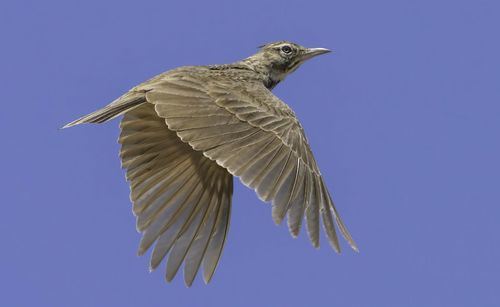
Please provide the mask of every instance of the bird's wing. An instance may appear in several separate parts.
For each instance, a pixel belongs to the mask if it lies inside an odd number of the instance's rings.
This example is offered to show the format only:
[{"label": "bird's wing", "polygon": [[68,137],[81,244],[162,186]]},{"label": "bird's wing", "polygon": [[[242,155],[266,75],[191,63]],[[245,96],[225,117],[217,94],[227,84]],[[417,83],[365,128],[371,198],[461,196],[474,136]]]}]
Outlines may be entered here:
[{"label": "bird's wing", "polygon": [[145,90],[147,101],[154,104],[157,114],[164,119],[170,129],[177,132],[178,136],[192,147],[225,168],[232,174],[239,177],[244,184],[254,189],[260,198],[266,201],[272,201],[272,215],[275,222],[279,224],[287,213],[289,229],[293,236],[297,236],[304,216],[310,240],[315,247],[319,247],[319,220],[321,215],[325,231],[332,247],[339,253],[340,249],[333,220],[353,249],[357,250],[356,246],[337,212],[319,171],[301,126],[291,109],[283,102],[271,93],[260,81],[240,81],[237,74],[218,74],[213,78],[201,78],[195,74],[168,74],[149,84]]},{"label": "bird's wing", "polygon": [[181,141],[175,133],[167,128],[165,121],[156,114],[152,104],[144,104],[126,113],[120,125],[122,130],[118,141],[122,146],[120,154],[123,168],[127,170],[126,174],[131,187],[131,199],[133,203],[133,211],[137,218],[137,229],[143,234],[138,253],[143,255],[155,241],[150,264],[151,270],[155,269],[168,253],[166,280],[171,281],[184,261],[184,276],[187,286],[191,285],[202,262],[204,280],[208,283],[214,272],[223,248],[229,224],[232,189],[232,176],[215,162],[203,156],[201,152],[194,151],[189,145]]}]

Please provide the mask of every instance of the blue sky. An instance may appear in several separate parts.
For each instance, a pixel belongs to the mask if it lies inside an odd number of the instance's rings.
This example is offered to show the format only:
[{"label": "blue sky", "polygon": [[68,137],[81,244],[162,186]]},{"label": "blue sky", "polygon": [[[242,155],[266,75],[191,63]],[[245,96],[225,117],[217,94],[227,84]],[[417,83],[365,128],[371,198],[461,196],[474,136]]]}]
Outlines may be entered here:
[{"label": "blue sky", "polygon": [[[500,141],[500,56],[498,1],[182,1],[47,1],[3,1],[0,5],[0,82],[2,89],[2,109],[0,113],[2,218],[0,225],[0,282],[2,306],[500,306]],[[128,196],[129,191],[118,157],[118,122],[61,131],[58,127],[113,100],[131,87],[156,74],[178,66],[232,62],[252,54],[261,43],[287,39],[312,47],[334,48],[337,52],[310,61],[276,88],[275,93],[293,107],[304,126],[321,169],[335,200],[361,251],[357,255],[343,244],[344,252],[338,256],[325,244],[318,250],[313,249],[304,234],[294,241],[283,224],[277,228],[272,221],[270,206],[259,201],[252,191],[236,183],[230,232],[222,259],[211,285],[205,286],[199,278],[191,289],[186,289],[180,277],[170,284],[164,283],[163,270],[148,274],[146,257],[135,256],[139,239]]]}]

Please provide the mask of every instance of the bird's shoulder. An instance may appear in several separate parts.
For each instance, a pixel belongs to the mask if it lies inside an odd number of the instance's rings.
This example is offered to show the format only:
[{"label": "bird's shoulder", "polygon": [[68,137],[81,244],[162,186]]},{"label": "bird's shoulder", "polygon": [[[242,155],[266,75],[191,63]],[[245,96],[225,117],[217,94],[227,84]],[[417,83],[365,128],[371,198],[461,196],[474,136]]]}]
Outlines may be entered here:
[{"label": "bird's shoulder", "polygon": [[197,79],[205,81],[236,82],[234,83],[245,82],[262,82],[262,78],[260,74],[246,66],[236,63],[232,64],[221,64],[197,66],[183,66],[164,72],[151,80],[174,79]]},{"label": "bird's shoulder", "polygon": [[186,66],[180,67],[167,71],[152,78],[132,89],[133,92],[147,92],[155,90],[168,90],[169,87],[174,87],[183,86],[186,90],[190,89],[194,92],[202,92],[217,100],[221,103],[231,100],[236,100],[260,107],[269,108],[269,111],[283,115],[295,117],[293,110],[284,102],[276,96],[267,88],[265,78],[259,73],[240,63],[199,66]]}]

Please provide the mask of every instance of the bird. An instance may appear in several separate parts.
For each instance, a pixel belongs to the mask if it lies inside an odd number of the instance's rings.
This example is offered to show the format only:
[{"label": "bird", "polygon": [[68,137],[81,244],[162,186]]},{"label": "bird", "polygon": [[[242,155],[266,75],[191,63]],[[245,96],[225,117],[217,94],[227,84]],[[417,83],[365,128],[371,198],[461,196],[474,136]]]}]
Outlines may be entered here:
[{"label": "bird", "polygon": [[256,53],[242,60],[229,64],[180,67],[160,74],[133,88],[106,106],[67,124],[63,129],[85,123],[103,123],[122,115],[119,140],[121,164],[130,185],[130,194],[137,231],[142,234],[137,255],[143,255],[151,248],[150,271],[155,270],[161,263],[166,262],[165,280],[171,282],[184,262],[184,281],[187,287],[191,286],[201,268],[205,284],[211,281],[221,256],[229,229],[234,177],[253,190],[262,201],[272,203],[272,220],[280,225],[286,216],[289,230],[293,237],[297,237],[304,221],[308,236],[313,246],[319,248],[320,226],[322,224],[330,245],[339,254],[340,248],[336,227],[354,251],[359,250],[337,211],[311,150],[303,128],[294,112],[288,105],[270,91],[306,61],[331,50],[323,48],[307,48],[289,41],[278,41],[260,46]]}]

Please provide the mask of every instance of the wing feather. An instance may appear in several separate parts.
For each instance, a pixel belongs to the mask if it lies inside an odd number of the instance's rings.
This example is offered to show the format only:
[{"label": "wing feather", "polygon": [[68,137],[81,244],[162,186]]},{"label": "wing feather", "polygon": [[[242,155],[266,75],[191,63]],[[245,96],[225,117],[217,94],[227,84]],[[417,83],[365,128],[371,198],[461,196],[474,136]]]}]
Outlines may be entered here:
[{"label": "wing feather", "polygon": [[211,237],[209,244],[207,248],[206,255],[203,260],[203,276],[205,283],[210,282],[219,262],[226,239],[229,227],[231,208],[232,182],[232,178],[225,177],[225,186],[230,188],[222,193],[221,204],[218,211],[214,232]]},{"label": "wing feather", "polygon": [[[187,285],[191,285],[202,262],[207,261],[208,265],[207,276],[213,274],[221,253],[225,237],[219,235],[228,231],[232,189],[232,176],[223,168],[183,142],[175,132],[169,129],[164,119],[158,117],[153,105],[146,104],[127,113],[121,123],[122,132],[120,137],[122,165],[127,171],[127,178],[130,182],[133,210],[137,217],[137,229],[143,234],[139,247],[138,253],[143,254],[154,244],[153,250],[151,254],[150,269],[155,270],[168,255],[166,279],[171,281],[184,261],[185,281]],[[186,93],[180,88],[176,88],[176,93],[185,97]],[[203,111],[210,111],[209,107]]]},{"label": "wing feather", "polygon": [[197,233],[192,247],[188,251],[185,261],[185,283],[189,286],[191,285],[200,267],[207,250],[210,240],[213,235],[215,230],[217,213],[225,196],[223,194],[223,184],[225,184],[220,177],[217,182],[217,190],[212,197],[206,217]]},{"label": "wing feather", "polygon": [[[273,206],[272,215],[275,222],[279,224],[288,213],[289,227],[292,235],[296,236],[301,226],[301,221],[305,216],[307,232],[314,247],[319,246],[319,227],[321,215],[324,228],[330,243],[338,252],[334,220],[341,232],[352,248],[356,249],[356,245],[339,217],[324,183],[302,128],[292,110],[263,86],[261,82],[235,82],[238,76],[226,71],[224,75],[212,70],[200,69],[195,73],[190,73],[168,75],[147,86],[146,100],[154,105],[158,116],[164,118],[169,128],[177,133],[180,138],[194,149],[201,152],[207,157],[215,161],[234,175],[239,176],[242,182],[255,190],[258,196],[265,201],[272,201]],[[209,81],[199,82],[200,78]]]}]

